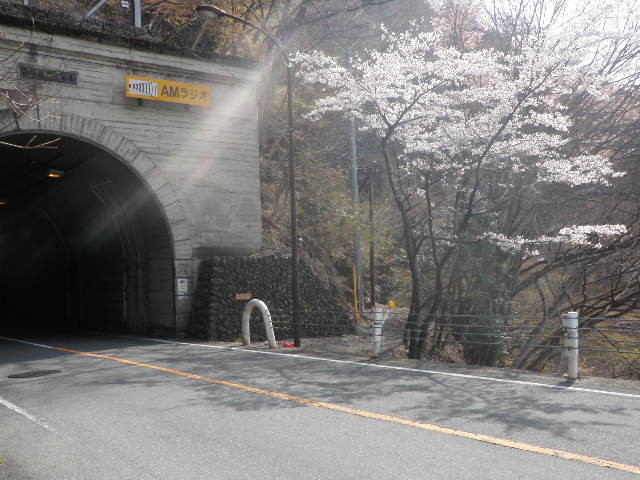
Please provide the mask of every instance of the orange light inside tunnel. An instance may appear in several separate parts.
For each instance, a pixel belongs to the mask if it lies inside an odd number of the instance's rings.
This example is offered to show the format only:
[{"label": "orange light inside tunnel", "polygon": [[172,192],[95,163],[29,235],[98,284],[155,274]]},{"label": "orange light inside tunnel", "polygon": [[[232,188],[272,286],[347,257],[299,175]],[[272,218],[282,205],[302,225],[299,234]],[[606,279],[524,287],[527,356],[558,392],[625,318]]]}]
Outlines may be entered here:
[{"label": "orange light inside tunnel", "polygon": [[48,177],[50,178],[57,179],[61,178],[64,176],[64,172],[60,170],[49,169],[48,173]]},{"label": "orange light inside tunnel", "polygon": [[9,202],[5,200],[0,200],[0,206],[8,205]]}]

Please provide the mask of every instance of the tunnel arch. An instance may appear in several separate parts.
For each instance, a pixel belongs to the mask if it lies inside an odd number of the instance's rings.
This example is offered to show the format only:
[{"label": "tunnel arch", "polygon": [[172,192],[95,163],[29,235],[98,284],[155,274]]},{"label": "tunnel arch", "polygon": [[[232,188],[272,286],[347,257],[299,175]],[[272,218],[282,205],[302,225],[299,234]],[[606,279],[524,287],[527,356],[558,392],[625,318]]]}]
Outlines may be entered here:
[{"label": "tunnel arch", "polygon": [[[7,136],[19,133],[49,133],[54,135],[67,136],[92,144],[106,151],[130,168],[154,194],[170,226],[175,244],[189,237],[187,218],[177,193],[167,177],[149,156],[138,148],[133,142],[117,131],[104,125],[100,122],[75,114],[65,113],[63,116],[52,115],[40,120],[35,120],[25,116],[19,118],[14,129],[1,131],[0,135]],[[192,259],[192,255],[186,255]]]},{"label": "tunnel arch", "polygon": [[[84,185],[89,193],[82,191],[83,209],[69,201],[69,195],[51,193],[46,199],[65,206],[40,208],[37,221],[33,215],[30,225],[26,215],[14,214],[22,228],[30,226],[35,234],[49,238],[57,261],[32,259],[42,268],[60,273],[62,263],[59,253],[64,251],[67,290],[64,325],[71,328],[78,327],[112,331],[174,335],[184,328],[177,322],[176,273],[188,278],[193,260],[188,223],[180,198],[168,179],[153,160],[122,134],[96,121],[77,115],[68,114],[60,117],[49,117],[38,122],[22,117],[12,130],[5,130],[0,135],[9,139],[27,135],[53,136],[61,137],[63,146],[99,157],[102,165],[91,173],[82,173],[94,183]],[[69,217],[85,217],[89,221],[99,219],[105,229],[103,238],[99,236],[92,242],[80,242],[81,229],[76,220],[64,219],[64,209],[75,213]],[[59,299],[62,289],[52,287],[51,302]],[[50,272],[40,276],[54,285],[56,276]],[[80,170],[97,167],[88,162],[68,178],[77,177]],[[131,211],[131,201],[140,205],[140,212]],[[101,183],[99,175],[116,178]],[[108,261],[118,256],[120,264]],[[60,316],[61,305],[57,305],[56,316]],[[119,275],[122,279],[117,286],[115,280]],[[31,319],[30,324],[43,326]],[[87,274],[93,269],[94,278]],[[82,285],[70,286],[73,281]],[[22,303],[27,299],[18,295]],[[68,280],[75,275],[82,277]]]}]

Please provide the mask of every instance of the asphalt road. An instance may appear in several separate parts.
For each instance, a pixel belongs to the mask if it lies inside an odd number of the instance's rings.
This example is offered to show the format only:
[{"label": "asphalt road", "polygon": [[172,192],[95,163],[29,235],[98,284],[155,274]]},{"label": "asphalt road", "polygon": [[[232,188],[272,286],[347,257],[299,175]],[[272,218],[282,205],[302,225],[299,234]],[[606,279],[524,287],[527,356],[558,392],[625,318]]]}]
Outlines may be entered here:
[{"label": "asphalt road", "polygon": [[[0,480],[115,479],[474,479],[609,479],[640,478],[640,474],[586,463],[591,457],[640,467],[640,390],[636,384],[609,382],[601,393],[397,369],[251,351],[154,342],[149,340],[93,336],[79,337],[52,336],[23,338],[31,342],[101,355],[95,357],[0,339]],[[44,377],[12,379],[7,375],[38,370],[60,370]],[[583,455],[582,460],[560,458],[547,448]],[[540,447],[538,453],[513,447],[512,441]],[[499,440],[497,445],[468,434],[488,435]]]}]

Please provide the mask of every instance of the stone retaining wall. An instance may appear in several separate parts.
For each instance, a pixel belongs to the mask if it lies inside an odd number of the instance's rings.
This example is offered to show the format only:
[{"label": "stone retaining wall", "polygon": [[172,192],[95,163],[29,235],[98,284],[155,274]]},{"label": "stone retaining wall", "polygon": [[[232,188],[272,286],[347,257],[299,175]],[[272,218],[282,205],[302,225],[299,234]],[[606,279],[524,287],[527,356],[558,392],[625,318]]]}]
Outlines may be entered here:
[{"label": "stone retaining wall", "polygon": [[[192,319],[189,330],[190,336],[227,341],[233,341],[241,337],[241,320],[246,301],[236,301],[236,293],[251,293],[252,297],[265,301],[272,315],[277,340],[290,339],[291,335],[287,327],[290,317],[291,302],[290,259],[282,257],[216,257],[201,263],[198,273],[198,282],[194,297]],[[303,313],[304,336],[323,336],[336,335],[350,331],[351,325],[350,317],[340,303],[339,296],[335,286],[325,284],[310,270],[304,262],[300,260],[299,269],[300,293]],[[254,312],[251,321],[251,341],[265,340],[264,328],[258,313]]]}]

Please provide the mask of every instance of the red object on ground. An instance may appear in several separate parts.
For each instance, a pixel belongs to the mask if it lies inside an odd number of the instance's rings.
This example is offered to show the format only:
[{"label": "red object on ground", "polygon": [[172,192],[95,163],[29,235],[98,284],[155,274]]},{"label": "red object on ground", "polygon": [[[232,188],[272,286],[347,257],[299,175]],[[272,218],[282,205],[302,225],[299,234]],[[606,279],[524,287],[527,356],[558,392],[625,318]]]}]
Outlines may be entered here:
[{"label": "red object on ground", "polygon": [[295,344],[283,342],[282,345],[283,348],[295,348]]}]

